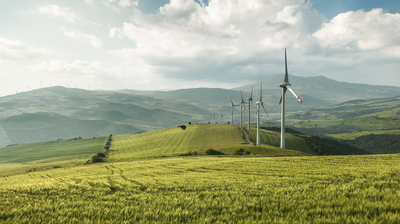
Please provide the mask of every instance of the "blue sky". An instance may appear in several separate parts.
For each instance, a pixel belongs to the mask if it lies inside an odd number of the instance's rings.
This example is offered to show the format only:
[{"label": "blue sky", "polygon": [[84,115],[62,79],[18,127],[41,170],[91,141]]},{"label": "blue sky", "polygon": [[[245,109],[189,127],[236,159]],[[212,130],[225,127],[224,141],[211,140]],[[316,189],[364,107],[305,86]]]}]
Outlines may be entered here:
[{"label": "blue sky", "polygon": [[52,85],[89,89],[171,89],[207,87],[232,88],[257,82],[260,78],[265,79],[283,72],[283,57],[284,47],[288,49],[289,69],[290,74],[306,77],[322,75],[339,81],[400,86],[398,75],[400,68],[400,2],[391,0],[374,1],[358,0],[267,0],[160,0],[156,1],[132,0],[35,0],[4,1],[0,10],[0,74],[3,80],[0,84],[0,96],[12,94],[29,90]]}]

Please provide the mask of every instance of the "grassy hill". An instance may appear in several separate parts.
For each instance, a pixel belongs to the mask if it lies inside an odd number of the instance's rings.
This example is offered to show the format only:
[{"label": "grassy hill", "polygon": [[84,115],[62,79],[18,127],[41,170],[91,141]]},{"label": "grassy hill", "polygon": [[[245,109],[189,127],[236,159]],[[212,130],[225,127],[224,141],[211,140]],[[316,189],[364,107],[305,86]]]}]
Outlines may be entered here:
[{"label": "grassy hill", "polygon": [[292,120],[286,121],[290,126],[295,129],[309,135],[327,136],[341,140],[341,141],[363,149],[373,153],[395,153],[399,151],[395,149],[400,147],[398,140],[400,137],[400,97],[391,97],[387,98],[364,100],[354,100],[331,106],[296,113],[288,117]]},{"label": "grassy hill", "polygon": [[[281,150],[275,146],[279,140],[279,132],[261,129],[261,147],[249,145],[245,140],[243,131],[237,126],[217,124],[195,124],[149,132],[87,139],[66,140],[5,147],[0,149],[0,222],[11,223],[31,222],[36,223],[75,222],[194,223],[220,222],[233,223],[247,222],[251,223],[274,222],[393,223],[400,221],[399,155],[347,156],[306,156],[318,154],[299,133],[287,133],[287,150]],[[86,163],[90,158],[100,152],[108,153],[108,157],[104,163]],[[204,151],[210,148],[223,152],[226,156],[205,156]],[[239,147],[251,151],[252,155],[232,156]],[[255,127],[246,134],[254,141]],[[188,156],[188,151],[196,151],[200,156]],[[108,151],[104,147],[110,138],[111,146]]]},{"label": "grassy hill", "polygon": [[[213,112],[208,111],[217,108],[206,106],[198,102],[161,100],[143,96],[110,92],[88,91],[80,89],[69,89],[62,87],[50,87],[0,98],[0,147],[16,143],[21,144],[71,138],[81,136],[85,138],[90,137],[98,137],[112,134],[116,135],[163,129],[181,124],[212,121]],[[231,111],[229,106],[226,112]]]},{"label": "grassy hill", "polygon": [[109,154],[107,161],[115,161],[159,155],[179,155],[191,151],[196,151],[200,154],[204,154],[207,149],[212,149],[220,151],[231,156],[238,149],[242,148],[250,152],[254,155],[273,156],[316,155],[317,154],[303,143],[300,148],[297,144],[302,141],[300,138],[290,137],[288,150],[284,151],[275,146],[275,142],[269,142],[271,133],[266,132],[262,133],[264,138],[262,147],[258,147],[248,144],[243,137],[243,133],[238,126],[226,125],[203,124],[195,125],[187,125],[185,130],[179,127],[144,133],[113,136]]},{"label": "grassy hill", "polygon": [[95,154],[102,151],[106,142],[105,136],[100,138],[83,139],[61,140],[29,144],[16,145],[0,148],[0,176],[11,175],[17,173],[23,173],[23,172],[39,170],[84,164]]}]

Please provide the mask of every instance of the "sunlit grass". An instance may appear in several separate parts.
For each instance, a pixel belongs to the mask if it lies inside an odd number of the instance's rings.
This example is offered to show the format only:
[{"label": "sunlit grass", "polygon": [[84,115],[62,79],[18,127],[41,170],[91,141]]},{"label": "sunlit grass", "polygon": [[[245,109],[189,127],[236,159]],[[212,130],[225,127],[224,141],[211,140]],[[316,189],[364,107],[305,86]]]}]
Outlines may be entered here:
[{"label": "sunlit grass", "polygon": [[130,162],[106,163],[50,170],[0,178],[0,222],[15,223],[29,222],[34,223],[82,222],[123,223],[225,223],[272,223],[276,222],[291,223],[400,223],[400,155],[374,155],[370,156],[291,157],[282,158],[254,157],[176,157],[140,160]]}]

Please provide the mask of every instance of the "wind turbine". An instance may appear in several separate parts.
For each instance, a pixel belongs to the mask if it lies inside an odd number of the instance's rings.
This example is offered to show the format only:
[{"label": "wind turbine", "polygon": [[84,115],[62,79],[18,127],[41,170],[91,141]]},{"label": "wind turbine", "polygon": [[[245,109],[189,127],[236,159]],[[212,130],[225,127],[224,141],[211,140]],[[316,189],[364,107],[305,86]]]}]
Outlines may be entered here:
[{"label": "wind turbine", "polygon": [[42,83],[45,82],[39,79],[40,81],[40,86],[42,89]]},{"label": "wind turbine", "polygon": [[243,108],[243,104],[245,103],[243,99],[242,91],[240,89],[241,94],[241,98],[240,105],[241,106],[240,113],[240,125],[242,128],[243,120],[242,122],[243,118],[242,114]]},{"label": "wind turbine", "polygon": [[231,115],[231,123],[233,126],[233,110],[235,106],[240,106],[238,105],[234,105],[233,101],[230,96],[229,98],[231,102],[231,108],[232,106]]},{"label": "wind turbine", "polygon": [[302,102],[291,87],[291,85],[289,82],[288,73],[287,64],[286,47],[285,49],[285,73],[284,82],[279,85],[282,89],[282,95],[279,102],[279,105],[281,105],[281,135],[280,148],[284,150],[285,150],[285,94],[288,89],[293,95],[294,95],[296,99],[298,99],[301,104]]},{"label": "wind turbine", "polygon": [[252,93],[253,95],[253,85],[252,88],[250,97],[247,98],[247,99],[249,103],[248,104],[248,130],[250,130],[250,102],[253,102]]},{"label": "wind turbine", "polygon": [[215,113],[214,111],[214,124],[216,124]]},{"label": "wind turbine", "polygon": [[219,124],[223,124],[222,121],[223,115],[221,111],[221,123]]},{"label": "wind turbine", "polygon": [[261,79],[260,90],[260,100],[256,102],[257,108],[257,134],[256,145],[259,146],[260,144],[260,132],[259,128],[260,120],[260,106],[262,106],[268,117],[268,114],[263,104],[262,97],[262,81]]},{"label": "wind turbine", "polygon": [[28,93],[30,89],[29,82],[27,87],[26,88],[28,89]]}]

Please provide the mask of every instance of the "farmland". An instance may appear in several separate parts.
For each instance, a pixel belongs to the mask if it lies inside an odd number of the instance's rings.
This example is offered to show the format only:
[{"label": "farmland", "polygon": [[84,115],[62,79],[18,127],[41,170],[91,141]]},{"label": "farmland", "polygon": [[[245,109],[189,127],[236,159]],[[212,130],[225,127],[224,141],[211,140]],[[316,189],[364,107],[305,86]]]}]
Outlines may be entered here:
[{"label": "farmland", "polygon": [[96,153],[100,152],[103,148],[107,138],[101,137],[103,138],[82,139],[72,140],[62,140],[47,142],[17,145],[6,147],[0,149],[0,176],[15,174],[23,172],[46,169],[63,166],[71,166],[84,164],[88,160]]},{"label": "farmland", "polygon": [[[276,143],[279,136],[273,132],[263,131],[262,147],[256,147],[247,143],[243,137],[243,133],[238,126],[226,125],[202,124],[197,124],[193,125],[187,125],[185,129],[178,127],[144,133],[113,136],[108,161],[116,161],[127,160],[135,158],[164,155],[179,155],[185,152],[194,151],[204,155],[204,151],[210,148],[218,150],[226,154],[232,155],[237,149],[242,148],[251,152],[256,155],[273,156],[315,155],[315,152],[306,145],[302,139],[288,135],[288,146],[289,150],[283,151],[277,147]],[[301,144],[300,148],[298,144]]]},{"label": "farmland", "polygon": [[[400,155],[318,156],[298,135],[286,133],[288,150],[278,149],[279,133],[261,129],[261,147],[246,143],[244,132],[253,143],[255,136],[255,127],[250,131],[241,130],[238,126],[211,124],[195,124],[149,132],[87,139],[69,140],[10,146],[0,150],[1,156],[0,167],[9,167],[0,174],[0,222],[11,223],[58,223],[63,222],[126,223],[294,223],[330,222],[339,223],[396,223],[400,221]],[[108,156],[103,163],[89,163],[91,156],[104,151]],[[222,152],[226,155],[214,156],[206,155],[205,151],[211,148]],[[234,152],[241,147],[251,155],[234,156]],[[111,138],[109,150],[104,149]],[[187,153],[195,151],[197,155]]]},{"label": "farmland", "polygon": [[178,223],[221,223],[226,222],[244,223],[299,222],[372,223],[398,223],[400,219],[400,174],[399,155],[374,155],[370,156],[293,157],[224,157],[204,156],[174,157],[140,160],[128,162],[105,163],[35,172],[0,178],[0,195],[2,203],[0,205],[0,220],[7,223],[50,222],[94,222],[113,223],[118,222],[153,223],[157,222]]}]

